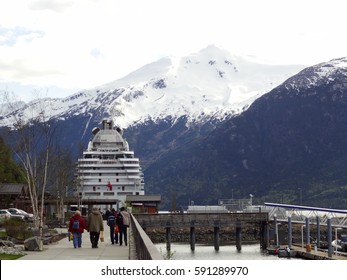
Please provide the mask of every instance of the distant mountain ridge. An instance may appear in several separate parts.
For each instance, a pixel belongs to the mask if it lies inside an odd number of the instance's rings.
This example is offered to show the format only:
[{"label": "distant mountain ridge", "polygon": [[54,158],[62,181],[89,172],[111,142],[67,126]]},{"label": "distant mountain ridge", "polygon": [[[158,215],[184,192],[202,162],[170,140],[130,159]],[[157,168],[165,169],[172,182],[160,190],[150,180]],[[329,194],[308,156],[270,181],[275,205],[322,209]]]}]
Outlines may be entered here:
[{"label": "distant mountain ridge", "polygon": [[163,199],[162,208],[170,209],[173,200],[180,206],[187,205],[190,198],[197,204],[215,204],[219,198],[244,198],[253,193],[255,203],[266,201],[289,203],[298,203],[298,187],[303,191],[303,204],[322,207],[343,208],[347,201],[347,176],[345,170],[347,163],[347,58],[340,58],[305,68],[297,66],[270,66],[251,62],[244,58],[234,57],[212,45],[195,54],[177,59],[165,58],[141,68],[120,80],[90,90],[82,91],[63,99],[47,99],[37,100],[0,118],[0,125],[11,124],[12,117],[16,115],[28,118],[44,107],[62,130],[58,138],[62,146],[70,148],[76,155],[86,148],[93,127],[97,126],[104,117],[113,117],[116,124],[125,129],[124,134],[143,167],[146,193],[161,193]]},{"label": "distant mountain ridge", "polygon": [[209,46],[197,53],[180,58],[166,57],[144,66],[121,79],[93,89],[82,91],[62,99],[47,99],[34,100],[16,111],[0,116],[0,126],[9,126],[13,121],[13,114],[20,114],[25,119],[29,119],[38,115],[39,111],[44,107],[47,117],[65,119],[72,116],[87,114],[101,119],[105,116],[112,116],[116,124],[123,128],[150,120],[158,120],[170,117],[176,119],[186,115],[188,122],[205,121],[211,118],[223,119],[227,116],[238,114],[248,107],[254,100],[303,68],[303,66],[293,65],[279,66],[259,64],[238,56],[232,56],[226,51],[214,46]]},{"label": "distant mountain ridge", "polygon": [[259,98],[243,113],[221,123],[205,137],[200,138],[195,141],[168,154],[147,168],[146,173],[150,179],[148,183],[153,189],[166,194],[168,198],[167,205],[170,205],[170,197],[175,196],[175,200],[186,206],[186,196],[197,202],[204,204],[216,203],[216,198],[243,198],[252,193],[258,203],[269,201],[297,204],[299,196],[298,187],[303,191],[303,201],[305,205],[346,209],[347,201],[347,176],[345,171],[347,163],[347,72],[346,58],[340,58],[304,69],[268,93]]}]

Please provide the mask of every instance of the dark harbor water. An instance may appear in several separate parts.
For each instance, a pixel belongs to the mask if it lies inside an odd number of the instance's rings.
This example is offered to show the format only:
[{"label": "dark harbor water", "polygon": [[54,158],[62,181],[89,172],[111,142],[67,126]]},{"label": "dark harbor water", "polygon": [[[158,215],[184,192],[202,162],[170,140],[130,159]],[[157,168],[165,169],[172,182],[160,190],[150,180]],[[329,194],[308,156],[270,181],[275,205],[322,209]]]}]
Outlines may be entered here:
[{"label": "dark harbor water", "polygon": [[209,246],[196,244],[194,252],[190,250],[190,244],[174,243],[171,244],[171,253],[167,255],[166,247],[166,243],[159,243],[155,245],[161,253],[166,259],[175,260],[284,260],[277,256],[265,254],[263,250],[261,250],[259,244],[247,245],[242,245],[242,249],[241,252],[238,252],[235,245],[220,246],[219,251],[215,251],[214,246]]}]

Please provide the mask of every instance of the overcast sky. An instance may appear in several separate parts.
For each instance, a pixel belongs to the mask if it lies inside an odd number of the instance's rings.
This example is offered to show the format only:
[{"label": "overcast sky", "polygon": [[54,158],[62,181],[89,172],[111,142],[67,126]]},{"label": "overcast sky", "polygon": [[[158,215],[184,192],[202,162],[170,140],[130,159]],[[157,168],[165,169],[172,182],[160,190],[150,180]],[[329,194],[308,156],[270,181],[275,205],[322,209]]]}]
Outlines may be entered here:
[{"label": "overcast sky", "polygon": [[25,101],[32,99],[34,95],[64,97],[81,89],[90,88],[119,79],[134,70],[167,55],[179,56],[197,52],[211,44],[229,50],[232,55],[251,55],[267,62],[311,65],[347,55],[346,18],[346,5],[344,0],[311,1],[306,0],[141,0],[10,0],[0,2],[0,94],[5,91],[13,92]]}]

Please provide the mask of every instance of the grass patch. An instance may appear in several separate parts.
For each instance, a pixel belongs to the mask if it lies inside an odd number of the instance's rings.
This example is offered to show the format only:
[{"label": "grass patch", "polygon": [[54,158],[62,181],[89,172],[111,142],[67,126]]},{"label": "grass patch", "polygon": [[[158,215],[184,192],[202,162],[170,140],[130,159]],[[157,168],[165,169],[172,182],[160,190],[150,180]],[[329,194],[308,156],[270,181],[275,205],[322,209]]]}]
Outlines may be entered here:
[{"label": "grass patch", "polygon": [[0,254],[0,260],[15,260],[23,256],[21,255],[5,254]]}]

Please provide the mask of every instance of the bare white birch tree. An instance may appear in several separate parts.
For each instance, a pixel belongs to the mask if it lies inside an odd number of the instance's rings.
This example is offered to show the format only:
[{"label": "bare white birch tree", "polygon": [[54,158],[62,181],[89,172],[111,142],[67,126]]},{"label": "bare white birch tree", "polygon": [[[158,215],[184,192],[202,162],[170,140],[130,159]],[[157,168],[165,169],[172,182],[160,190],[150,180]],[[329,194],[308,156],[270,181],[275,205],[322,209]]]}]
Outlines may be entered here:
[{"label": "bare white birch tree", "polygon": [[[10,143],[17,160],[20,162],[25,171],[25,177],[29,188],[29,192],[34,218],[34,225],[40,229],[41,237],[44,220],[44,211],[45,195],[47,183],[48,166],[49,162],[51,145],[54,133],[54,128],[51,123],[51,121],[46,112],[47,104],[44,104],[45,100],[37,99],[35,106],[35,112],[32,112],[32,116],[26,116],[26,118],[19,114],[12,114],[12,129],[11,134]],[[9,99],[7,104],[10,104]]]}]

